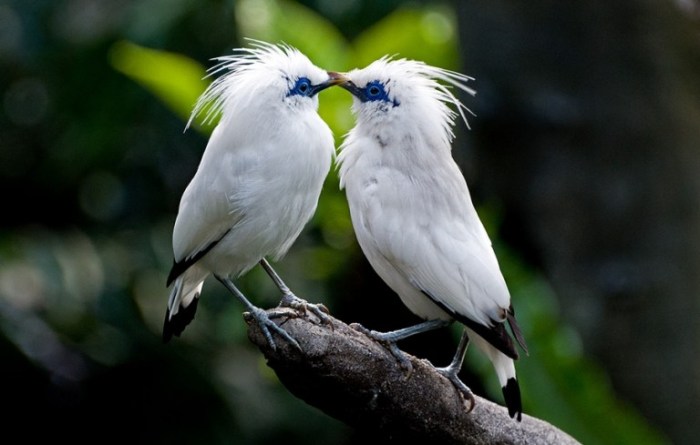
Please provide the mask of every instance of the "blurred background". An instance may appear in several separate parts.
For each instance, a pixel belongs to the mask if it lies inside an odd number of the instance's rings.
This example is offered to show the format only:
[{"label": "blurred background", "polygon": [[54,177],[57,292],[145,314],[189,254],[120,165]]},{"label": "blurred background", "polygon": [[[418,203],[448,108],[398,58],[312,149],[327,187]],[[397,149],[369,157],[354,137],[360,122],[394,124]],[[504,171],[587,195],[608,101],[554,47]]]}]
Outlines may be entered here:
[{"label": "blurred background", "polygon": [[[197,316],[182,336],[163,346],[160,336],[167,296],[165,280],[172,261],[171,234],[180,196],[196,168],[211,127],[183,128],[193,104],[210,80],[204,78],[213,57],[228,54],[247,37],[295,45],[321,67],[338,70],[360,67],[387,53],[416,59],[473,76],[477,96],[462,98],[475,114],[468,129],[458,124],[454,153],[465,174],[479,212],[493,240],[531,353],[517,363],[526,413],[544,419],[587,444],[659,444],[695,442],[700,432],[700,204],[700,6],[693,0],[592,1],[580,2],[493,0],[399,2],[395,0],[243,0],[1,0],[0,5],[0,187],[5,204],[0,223],[0,373],[3,383],[3,432],[30,440],[50,438],[86,442],[249,444],[349,444],[374,441],[370,432],[353,430],[288,394],[247,338],[239,304],[216,282],[206,282]],[[382,331],[418,322],[374,274],[356,245],[344,195],[332,170],[314,219],[277,269],[298,296],[327,305],[335,317]],[[405,341],[402,348],[439,366],[448,364],[458,341],[458,326]],[[338,143],[353,124],[349,95],[338,88],[322,93],[320,113],[333,129]],[[490,363],[471,350],[461,376],[477,393],[503,404]],[[257,268],[237,282],[252,301],[266,308],[279,302],[278,291]]]}]

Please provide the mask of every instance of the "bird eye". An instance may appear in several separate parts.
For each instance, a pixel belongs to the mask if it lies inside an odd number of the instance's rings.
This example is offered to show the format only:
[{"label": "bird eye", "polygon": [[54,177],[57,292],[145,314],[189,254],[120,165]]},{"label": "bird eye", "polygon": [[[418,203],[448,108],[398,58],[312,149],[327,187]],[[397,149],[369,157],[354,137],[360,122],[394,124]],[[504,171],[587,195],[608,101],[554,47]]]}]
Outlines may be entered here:
[{"label": "bird eye", "polygon": [[312,89],[311,87],[311,83],[309,79],[305,77],[300,77],[295,83],[291,90],[290,89],[289,95],[296,95],[307,96],[311,93]]},{"label": "bird eye", "polygon": [[386,92],[382,83],[378,81],[371,81],[365,88],[365,95],[367,100],[374,101],[388,101],[388,96]]}]

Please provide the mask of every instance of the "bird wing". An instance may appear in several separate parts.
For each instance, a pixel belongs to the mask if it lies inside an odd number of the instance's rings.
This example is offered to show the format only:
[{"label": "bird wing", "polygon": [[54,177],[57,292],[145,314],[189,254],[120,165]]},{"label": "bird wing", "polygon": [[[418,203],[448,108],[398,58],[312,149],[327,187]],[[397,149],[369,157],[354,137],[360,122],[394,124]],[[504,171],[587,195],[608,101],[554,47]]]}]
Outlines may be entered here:
[{"label": "bird wing", "polygon": [[402,226],[403,242],[395,246],[388,255],[393,256],[392,263],[403,273],[410,283],[442,309],[464,324],[511,358],[517,358],[518,354],[503,322],[507,319],[510,306],[509,293],[489,241],[481,237],[481,230],[472,230],[463,224],[455,223],[448,226],[436,227]]},{"label": "bird wing", "polygon": [[432,172],[431,178],[440,177],[440,181],[429,184],[416,176],[408,178],[397,170],[385,168],[379,171],[373,177],[347,184],[358,238],[366,254],[380,274],[401,296],[403,283],[408,283],[446,312],[474,330],[510,356],[518,356],[504,326],[510,306],[510,296],[489,238],[468,196],[466,185],[454,171]]},{"label": "bird wing", "polygon": [[184,198],[188,195],[186,193],[183,197],[173,233],[174,261],[167,280],[168,285],[191,266],[197,262],[221,241],[243,218],[243,214],[235,211],[223,214],[214,210],[205,204],[225,200],[225,193],[222,197],[210,196],[202,200],[192,201]]},{"label": "bird wing", "polygon": [[225,236],[245,220],[240,191],[243,176],[238,174],[236,166],[243,163],[236,160],[238,154],[224,151],[221,133],[218,126],[212,134],[198,169],[182,196],[173,232],[174,265],[167,282],[170,282],[210,251]]},{"label": "bird wing", "polygon": [[485,249],[482,245],[474,246],[473,241],[461,241],[453,238],[447,242],[433,241],[434,250],[427,250],[427,254],[419,256],[413,265],[409,267],[407,272],[411,277],[411,282],[437,305],[478,334],[488,342],[511,358],[517,359],[518,355],[504,322],[515,318],[508,318],[510,305],[508,291],[495,259],[491,261],[489,253],[491,248]]},{"label": "bird wing", "polygon": [[455,163],[442,163],[434,166],[432,171],[417,171],[408,176],[406,168],[382,167],[371,169],[362,164],[355,165],[351,183],[347,184],[351,211],[355,214],[360,231],[366,245],[388,260],[416,287],[452,312],[487,326],[492,326],[494,321],[503,322],[506,318],[505,311],[510,307],[510,296],[489,238],[471,201],[466,183]]},{"label": "bird wing", "polygon": [[244,218],[244,213],[237,207],[231,203],[230,195],[223,190],[198,193],[197,190],[202,186],[193,182],[188,188],[182,198],[173,233],[173,241],[175,261],[186,261],[202,255],[209,250],[230,231],[237,224]]},{"label": "bird wing", "polygon": [[[403,240],[390,248],[401,269],[414,286],[430,296],[434,301],[450,313],[465,317],[486,326],[492,326],[495,321],[505,321],[505,311],[510,305],[510,297],[489,240],[481,235],[481,231],[466,224],[462,221],[439,221],[434,219],[429,226],[406,224],[401,229]],[[471,223],[481,225],[477,220]]]}]

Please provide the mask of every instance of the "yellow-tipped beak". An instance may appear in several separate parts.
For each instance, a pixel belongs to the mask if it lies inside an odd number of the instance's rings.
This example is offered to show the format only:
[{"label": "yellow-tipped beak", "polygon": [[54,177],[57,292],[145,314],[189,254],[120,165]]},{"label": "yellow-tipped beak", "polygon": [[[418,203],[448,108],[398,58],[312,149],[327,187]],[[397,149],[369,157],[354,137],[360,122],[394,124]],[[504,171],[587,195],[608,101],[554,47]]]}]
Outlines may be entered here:
[{"label": "yellow-tipped beak", "polygon": [[330,85],[341,85],[350,81],[351,80],[342,73],[335,72],[331,71],[326,72],[329,76],[329,81],[326,82]]}]

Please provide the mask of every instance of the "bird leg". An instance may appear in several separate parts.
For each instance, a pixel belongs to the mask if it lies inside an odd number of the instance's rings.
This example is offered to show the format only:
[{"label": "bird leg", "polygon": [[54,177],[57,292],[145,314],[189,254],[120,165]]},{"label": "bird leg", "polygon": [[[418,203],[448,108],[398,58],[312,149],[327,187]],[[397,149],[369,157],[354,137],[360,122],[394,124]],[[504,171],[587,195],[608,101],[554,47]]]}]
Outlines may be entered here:
[{"label": "bird leg", "polygon": [[323,324],[331,324],[330,318],[328,316],[329,310],[322,304],[312,304],[296,296],[282,280],[265,258],[262,258],[259,263],[271,278],[283,295],[279,305],[284,307],[288,307],[305,313],[309,311],[316,315]]},{"label": "bird leg", "polygon": [[437,371],[448,379],[461,394],[464,398],[465,401],[469,401],[470,405],[468,411],[471,412],[475,405],[475,399],[471,390],[459,379],[458,374],[460,371],[470,341],[468,335],[466,328],[463,332],[458,348],[449,366],[441,368],[436,368]]},{"label": "bird leg", "polygon": [[387,332],[379,332],[368,329],[357,323],[351,324],[351,327],[363,333],[376,341],[383,343],[397,360],[402,368],[409,374],[412,372],[412,366],[410,361],[402,351],[398,347],[396,343],[399,341],[414,335],[447,326],[451,324],[453,320],[446,320],[437,319],[426,321],[409,327]]},{"label": "bird leg", "polygon": [[297,341],[287,332],[276,324],[272,319],[281,316],[289,316],[288,313],[274,311],[269,313],[262,309],[253,305],[236,287],[229,278],[215,275],[218,280],[243,303],[246,308],[249,315],[256,320],[262,332],[271,348],[275,351],[277,347],[270,330],[276,332],[290,343],[301,352],[301,348]]}]

